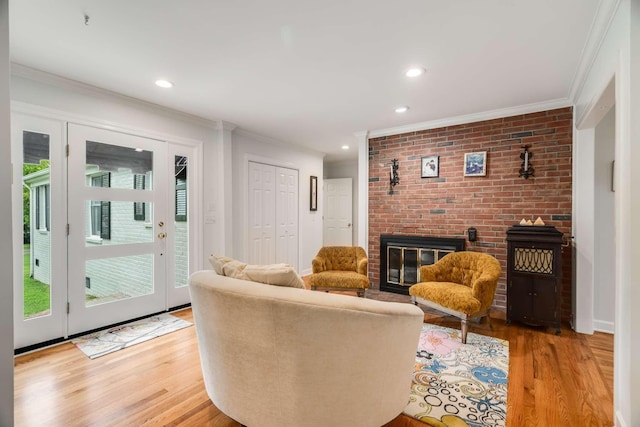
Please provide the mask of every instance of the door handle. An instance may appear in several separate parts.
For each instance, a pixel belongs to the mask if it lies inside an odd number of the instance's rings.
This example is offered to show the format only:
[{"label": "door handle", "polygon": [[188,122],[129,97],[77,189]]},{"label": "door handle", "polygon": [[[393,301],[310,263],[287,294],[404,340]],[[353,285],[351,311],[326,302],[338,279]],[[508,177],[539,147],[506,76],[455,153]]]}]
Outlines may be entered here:
[{"label": "door handle", "polygon": [[353,225],[351,223],[348,223],[347,227],[349,228]]},{"label": "door handle", "polygon": [[162,232],[160,233],[158,233],[157,237],[160,239],[164,239],[166,237],[166,233]]}]

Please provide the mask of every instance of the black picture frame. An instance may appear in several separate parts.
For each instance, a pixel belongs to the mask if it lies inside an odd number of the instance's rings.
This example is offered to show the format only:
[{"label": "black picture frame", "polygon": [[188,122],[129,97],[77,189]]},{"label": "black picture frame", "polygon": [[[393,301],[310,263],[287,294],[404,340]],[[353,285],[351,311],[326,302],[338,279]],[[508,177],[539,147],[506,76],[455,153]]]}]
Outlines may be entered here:
[{"label": "black picture frame", "polygon": [[428,178],[439,177],[439,156],[434,155],[432,156],[427,156],[421,157],[421,178]]},{"label": "black picture frame", "polygon": [[317,193],[318,181],[317,176],[310,176],[310,211],[317,211]]}]

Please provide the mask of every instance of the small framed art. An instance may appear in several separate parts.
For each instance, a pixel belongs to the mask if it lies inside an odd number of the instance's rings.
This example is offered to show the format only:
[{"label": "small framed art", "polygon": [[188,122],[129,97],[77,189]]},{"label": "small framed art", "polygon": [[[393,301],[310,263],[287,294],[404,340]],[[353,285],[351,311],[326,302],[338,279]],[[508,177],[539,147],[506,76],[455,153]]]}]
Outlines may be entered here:
[{"label": "small framed art", "polygon": [[466,153],[464,156],[464,176],[486,176],[486,167],[487,151],[481,152]]},{"label": "small framed art", "polygon": [[426,156],[421,158],[421,178],[438,177],[439,175],[439,156]]},{"label": "small framed art", "polygon": [[317,211],[317,187],[318,185],[317,176],[310,176],[310,211]]}]

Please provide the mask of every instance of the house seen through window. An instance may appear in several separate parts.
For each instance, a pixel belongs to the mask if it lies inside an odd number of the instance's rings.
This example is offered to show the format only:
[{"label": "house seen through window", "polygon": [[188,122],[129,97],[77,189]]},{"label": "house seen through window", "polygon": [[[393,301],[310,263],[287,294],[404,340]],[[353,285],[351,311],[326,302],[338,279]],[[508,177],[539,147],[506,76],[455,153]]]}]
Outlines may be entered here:
[{"label": "house seen through window", "polygon": [[[110,239],[111,223],[111,203],[107,201],[91,201],[91,234],[94,236],[98,236],[103,239]],[[92,176],[91,179],[91,186],[96,187],[110,187],[110,173],[107,172],[100,175]]]},{"label": "house seen through window", "polygon": [[35,190],[36,201],[35,205],[36,209],[36,213],[35,217],[37,230],[43,230],[50,231],[50,184],[37,186]]},{"label": "house seen through window", "polygon": [[182,156],[175,156],[175,221],[183,222],[187,221],[187,158]]}]

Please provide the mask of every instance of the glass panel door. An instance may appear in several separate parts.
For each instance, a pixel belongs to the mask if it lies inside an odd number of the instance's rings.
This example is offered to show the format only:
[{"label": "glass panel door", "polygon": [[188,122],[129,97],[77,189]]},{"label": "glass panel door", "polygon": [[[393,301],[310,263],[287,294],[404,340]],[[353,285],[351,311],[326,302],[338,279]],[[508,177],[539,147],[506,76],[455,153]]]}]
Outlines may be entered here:
[{"label": "glass panel door", "polygon": [[62,144],[63,126],[60,122],[14,113],[12,119],[13,208],[14,276],[14,349],[64,337],[66,332],[66,315],[65,311],[66,293],[66,250],[59,250],[67,244],[65,235],[66,217],[63,190],[64,165]]},{"label": "glass panel door", "polygon": [[149,139],[81,125],[68,124],[69,164],[68,188],[69,196],[69,334],[78,333],[164,310],[166,306],[166,256],[167,216],[166,211],[167,187],[166,142]]}]

